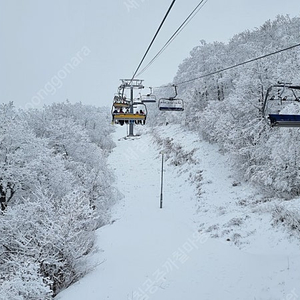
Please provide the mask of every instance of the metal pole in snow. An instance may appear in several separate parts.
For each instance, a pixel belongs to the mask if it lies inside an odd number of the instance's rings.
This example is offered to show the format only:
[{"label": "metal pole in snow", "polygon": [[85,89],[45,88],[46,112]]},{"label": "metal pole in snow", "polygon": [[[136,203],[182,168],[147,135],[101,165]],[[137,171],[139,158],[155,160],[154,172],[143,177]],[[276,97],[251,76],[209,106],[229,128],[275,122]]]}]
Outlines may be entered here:
[{"label": "metal pole in snow", "polygon": [[162,157],[161,172],[161,186],[160,201],[160,208],[162,208],[163,198],[163,175],[164,159],[164,153],[165,152],[161,151]]},{"label": "metal pole in snow", "polygon": [[[133,87],[131,84],[130,91],[130,113],[133,114]],[[134,121],[133,120],[129,120],[129,136],[133,136],[134,135],[133,132],[134,134],[133,130],[134,124],[133,125]]]}]

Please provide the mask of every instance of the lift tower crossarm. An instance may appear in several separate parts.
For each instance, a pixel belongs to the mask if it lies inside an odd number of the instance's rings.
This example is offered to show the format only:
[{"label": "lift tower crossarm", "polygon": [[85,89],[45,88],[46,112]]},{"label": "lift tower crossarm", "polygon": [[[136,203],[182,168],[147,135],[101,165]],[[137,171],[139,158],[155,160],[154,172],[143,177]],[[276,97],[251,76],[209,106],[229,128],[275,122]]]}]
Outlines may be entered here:
[{"label": "lift tower crossarm", "polygon": [[124,88],[128,88],[133,87],[133,88],[142,89],[144,88],[143,83],[144,80],[136,79],[121,79],[122,84],[121,85],[120,87]]}]

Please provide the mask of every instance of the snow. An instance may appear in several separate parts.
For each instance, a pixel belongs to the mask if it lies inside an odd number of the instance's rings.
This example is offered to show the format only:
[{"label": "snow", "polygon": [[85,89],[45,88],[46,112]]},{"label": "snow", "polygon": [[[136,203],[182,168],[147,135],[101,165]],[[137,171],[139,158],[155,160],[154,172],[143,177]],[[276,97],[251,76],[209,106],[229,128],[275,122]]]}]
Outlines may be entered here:
[{"label": "snow", "polygon": [[159,209],[161,166],[161,148],[157,146],[151,134],[141,128],[142,136],[131,139],[124,139],[125,127],[117,128],[114,138],[117,146],[109,158],[109,163],[116,175],[116,186],[124,196],[114,207],[110,224],[100,228],[97,232],[99,250],[90,257],[90,264],[98,264],[90,273],[57,296],[56,300],[66,300],[87,299],[92,300],[151,299],[155,300],[210,299],[214,300],[257,299],[298,299],[300,295],[300,267],[299,242],[280,227],[272,226],[271,212],[272,205],[264,200],[253,187],[238,179],[225,158],[215,146],[202,141],[194,134],[183,130],[178,126],[171,125],[159,128],[158,134],[163,138],[170,137],[188,151],[194,150],[193,161],[176,167],[171,163],[172,152],[164,165],[163,209]]}]

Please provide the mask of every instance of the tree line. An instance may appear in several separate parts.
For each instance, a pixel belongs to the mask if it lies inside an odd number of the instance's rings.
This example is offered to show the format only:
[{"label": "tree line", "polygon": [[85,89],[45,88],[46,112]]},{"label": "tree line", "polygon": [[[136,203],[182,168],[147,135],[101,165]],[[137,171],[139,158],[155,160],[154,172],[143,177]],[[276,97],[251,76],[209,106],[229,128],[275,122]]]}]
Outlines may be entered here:
[{"label": "tree line", "polygon": [[[213,143],[217,143],[222,151],[229,153],[230,160],[244,179],[253,183],[263,191],[269,197],[277,197],[292,198],[300,195],[300,174],[299,169],[300,141],[299,128],[270,128],[262,117],[262,105],[268,88],[279,82],[287,82],[300,85],[300,53],[298,47],[233,69],[186,83],[178,85],[179,97],[185,99],[185,113],[156,113],[156,123],[169,122],[181,122],[186,128],[198,132],[203,139]],[[287,16],[278,16],[274,21],[269,20],[260,27],[237,34],[227,43],[216,42],[210,43],[203,41],[190,52],[190,56],[181,63],[174,79],[175,84],[187,81],[216,71],[290,46],[300,42],[300,17],[291,18]],[[294,113],[299,114],[299,106],[293,106]],[[164,97],[167,93],[163,87],[160,92]]]},{"label": "tree line", "polygon": [[0,299],[49,299],[82,276],[87,272],[86,257],[92,251],[95,239],[95,230],[108,222],[110,208],[117,198],[117,191],[112,187],[113,175],[107,166],[107,157],[114,145],[110,135],[112,131],[108,109],[66,102],[46,106],[42,109],[18,110],[10,103],[0,105],[0,217]]}]

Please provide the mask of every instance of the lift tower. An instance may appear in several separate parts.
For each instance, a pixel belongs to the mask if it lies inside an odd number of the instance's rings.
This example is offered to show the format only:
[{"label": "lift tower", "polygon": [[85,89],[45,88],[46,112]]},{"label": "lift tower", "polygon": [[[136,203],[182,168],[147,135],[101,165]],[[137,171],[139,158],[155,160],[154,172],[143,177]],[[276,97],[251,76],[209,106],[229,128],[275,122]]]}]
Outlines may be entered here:
[{"label": "lift tower", "polygon": [[[121,88],[124,92],[125,89],[130,89],[130,113],[134,114],[133,106],[134,100],[133,102],[134,96],[134,89],[142,89],[144,88],[143,84],[143,80],[137,79],[121,79],[122,84],[120,86],[120,90]],[[127,136],[133,136],[134,134],[133,135],[134,120],[130,120],[129,123],[129,135]]]}]

